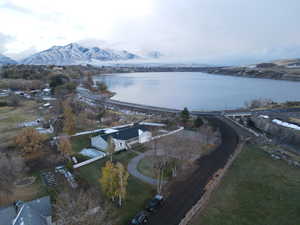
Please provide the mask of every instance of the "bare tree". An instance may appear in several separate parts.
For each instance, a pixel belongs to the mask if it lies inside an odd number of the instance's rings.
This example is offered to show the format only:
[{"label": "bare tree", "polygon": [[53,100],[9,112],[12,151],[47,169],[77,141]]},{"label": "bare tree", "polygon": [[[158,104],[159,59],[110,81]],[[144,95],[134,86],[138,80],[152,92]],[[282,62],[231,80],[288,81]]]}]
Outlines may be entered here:
[{"label": "bare tree", "polygon": [[72,146],[70,140],[68,136],[61,136],[58,143],[58,149],[64,157],[70,160],[71,158],[71,154],[73,153],[72,148]]},{"label": "bare tree", "polygon": [[0,153],[0,169],[1,173],[0,180],[0,199],[1,201],[10,194],[12,193],[14,183],[17,178],[22,176],[26,170],[26,167],[23,159],[20,155],[14,154],[12,154]]},{"label": "bare tree", "polygon": [[127,193],[127,189],[128,181],[129,174],[125,168],[122,164],[118,162],[115,167],[116,173],[118,178],[118,182],[116,194],[118,195],[118,199],[119,199],[118,203],[120,207],[122,206],[122,202],[125,198]]},{"label": "bare tree", "polygon": [[152,162],[153,167],[153,171],[155,175],[157,182],[156,188],[158,194],[161,194],[164,181],[164,177],[165,161],[165,157],[159,153],[158,145],[160,140],[156,139],[155,138],[152,142],[153,145],[152,146],[154,151],[154,155],[151,157],[153,164]]},{"label": "bare tree", "polygon": [[250,101],[246,101],[245,104],[246,108],[251,109],[263,107],[265,107],[272,104],[274,102],[270,99],[266,99],[260,98],[258,99],[254,99]]},{"label": "bare tree", "polygon": [[40,153],[44,148],[44,142],[46,141],[47,137],[47,135],[38,133],[34,128],[30,127],[22,129],[22,132],[15,137],[15,142],[16,146],[20,149],[23,155],[28,156],[33,155],[37,153]]},{"label": "bare tree", "polygon": [[64,133],[69,134],[69,135],[74,134],[76,129],[75,125],[76,121],[76,118],[71,106],[70,107],[70,102],[71,101],[67,100],[63,102],[63,109],[64,125],[63,129]]},{"label": "bare tree", "polygon": [[111,209],[107,203],[100,201],[100,195],[99,191],[95,190],[75,190],[67,188],[58,194],[56,203],[54,205],[55,214],[57,218],[56,224],[59,225],[111,225],[112,223],[111,219],[108,214],[112,214]]},{"label": "bare tree", "polygon": [[115,151],[116,145],[115,147],[115,143],[112,137],[110,136],[109,135],[108,142],[107,151],[110,156],[110,161],[113,162],[113,155]]},{"label": "bare tree", "polygon": [[164,184],[167,169],[172,169],[172,176],[177,176],[177,171],[181,165],[182,162],[185,161],[190,160],[191,156],[197,152],[199,157],[200,147],[200,143],[196,135],[192,135],[188,137],[181,134],[173,134],[175,135],[170,135],[153,141],[153,148],[154,152],[150,159],[152,161],[153,169],[157,182],[156,190],[157,189],[157,194],[161,194]]}]

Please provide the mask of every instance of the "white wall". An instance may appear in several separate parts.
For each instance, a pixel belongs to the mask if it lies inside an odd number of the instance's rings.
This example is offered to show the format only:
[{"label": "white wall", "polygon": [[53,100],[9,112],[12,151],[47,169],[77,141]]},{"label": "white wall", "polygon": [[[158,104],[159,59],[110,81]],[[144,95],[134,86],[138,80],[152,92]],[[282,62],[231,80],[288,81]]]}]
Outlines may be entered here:
[{"label": "white wall", "polygon": [[118,151],[126,149],[127,151],[127,148],[126,141],[122,140],[113,139],[115,146],[115,151]]},{"label": "white wall", "polygon": [[152,133],[148,131],[142,132],[144,131],[139,130],[139,143],[142,143],[140,144],[148,142],[152,139]]}]

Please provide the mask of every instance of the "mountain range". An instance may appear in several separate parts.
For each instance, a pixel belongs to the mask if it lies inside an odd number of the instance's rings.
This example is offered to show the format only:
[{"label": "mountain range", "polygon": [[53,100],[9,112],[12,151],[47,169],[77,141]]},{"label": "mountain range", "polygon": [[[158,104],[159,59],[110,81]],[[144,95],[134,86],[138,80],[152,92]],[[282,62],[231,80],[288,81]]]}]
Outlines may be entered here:
[{"label": "mountain range", "polygon": [[[103,49],[98,47],[94,47],[88,48],[89,47],[84,47],[76,43],[72,43],[64,46],[54,46],[51,48],[41,52],[39,52],[22,60],[20,63],[22,64],[39,65],[51,65],[49,64],[58,65],[62,65],[83,64],[92,63],[96,64],[105,61],[119,61],[126,60],[141,59],[142,57],[133,53],[123,50],[121,51],[109,49]],[[161,55],[156,51],[155,55],[152,51],[150,58],[156,58]]]},{"label": "mountain range", "polygon": [[1,54],[0,55],[0,65],[9,64],[17,64],[17,62],[8,57]]},{"label": "mountain range", "polygon": [[158,59],[163,55],[157,51],[153,51],[149,52],[145,55],[141,56],[124,50],[117,50],[95,47],[84,47],[76,43],[71,43],[64,46],[54,46],[48,49],[34,54],[18,62],[15,61],[3,55],[0,55],[0,64],[13,64],[20,63],[18,64],[37,65],[65,65],[88,64],[99,64],[110,61],[114,62],[131,60],[136,59]]}]

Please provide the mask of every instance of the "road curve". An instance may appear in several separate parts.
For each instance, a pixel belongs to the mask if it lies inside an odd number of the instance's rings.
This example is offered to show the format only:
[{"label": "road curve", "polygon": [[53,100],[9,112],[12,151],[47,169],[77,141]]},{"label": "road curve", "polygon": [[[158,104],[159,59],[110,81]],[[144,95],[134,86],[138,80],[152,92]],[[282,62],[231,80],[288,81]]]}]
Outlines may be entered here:
[{"label": "road curve", "polygon": [[[231,110],[209,111],[193,111],[189,112],[193,115],[206,116],[216,116],[236,114],[246,114],[255,115],[260,114],[279,113],[296,112],[300,112],[300,108],[296,108],[271,109],[253,110]],[[105,104],[110,105],[122,107],[132,108],[132,109],[144,111],[149,111],[163,113],[172,113],[177,114],[181,112],[181,110],[161,107],[152,106],[140,104],[126,102],[109,99],[105,100]]]},{"label": "road curve", "polygon": [[153,154],[153,151],[152,151],[145,153],[141,153],[132,159],[131,160],[128,164],[128,172],[133,176],[149,184],[153,185],[157,185],[157,180],[150,177],[144,175],[140,173],[137,169],[137,167],[141,159],[143,159],[146,155],[150,155]]},{"label": "road curve", "polygon": [[222,140],[222,144],[214,151],[208,155],[204,156],[197,160],[195,170],[183,180],[177,181],[172,184],[170,188],[171,192],[169,196],[167,197],[165,206],[156,213],[150,216],[149,221],[149,225],[178,225],[187,213],[201,197],[203,195],[205,186],[208,182],[211,176],[218,170],[224,167],[228,159],[233,153],[238,145],[239,139],[235,130],[230,126],[228,124],[217,118],[208,118],[212,124],[220,129]]}]

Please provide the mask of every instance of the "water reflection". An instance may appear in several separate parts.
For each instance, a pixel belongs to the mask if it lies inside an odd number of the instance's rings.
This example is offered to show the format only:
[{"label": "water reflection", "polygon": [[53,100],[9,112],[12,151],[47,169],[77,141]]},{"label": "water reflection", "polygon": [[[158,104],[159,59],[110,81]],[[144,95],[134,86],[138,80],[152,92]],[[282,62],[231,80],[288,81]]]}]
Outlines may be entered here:
[{"label": "water reflection", "polygon": [[120,74],[100,76],[96,77],[97,80],[105,82],[111,90],[117,93],[114,99],[122,101],[181,109],[186,106],[193,110],[212,110],[233,109],[243,107],[245,102],[253,99],[262,98],[269,98],[275,101],[291,101],[300,100],[299,89],[300,83],[296,82],[282,81],[263,79],[259,79],[214,75],[197,72],[172,72],[168,73],[140,73]]}]

